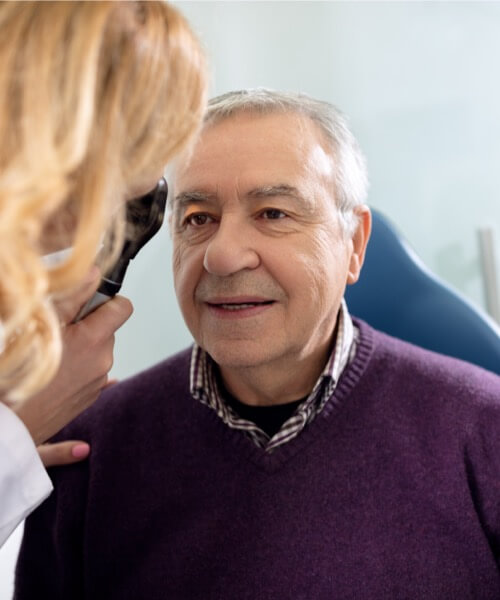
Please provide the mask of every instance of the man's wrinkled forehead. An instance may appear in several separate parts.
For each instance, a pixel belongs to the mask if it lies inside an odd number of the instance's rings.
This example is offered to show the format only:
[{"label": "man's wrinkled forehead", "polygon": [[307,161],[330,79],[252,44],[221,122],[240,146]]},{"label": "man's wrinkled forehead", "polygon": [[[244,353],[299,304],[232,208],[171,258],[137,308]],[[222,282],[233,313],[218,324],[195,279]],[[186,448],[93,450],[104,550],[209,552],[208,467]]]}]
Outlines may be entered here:
[{"label": "man's wrinkled forehead", "polygon": [[[246,121],[251,135],[262,123],[262,119],[287,119],[281,125],[284,132],[293,130],[295,137],[295,143],[280,146],[280,151],[271,157],[267,165],[274,165],[288,156],[292,157],[298,146],[307,145],[308,162],[314,166],[314,172],[309,176],[325,178],[332,182],[334,175],[334,162],[331,147],[318,125],[308,116],[293,112],[256,113],[252,111],[243,111],[230,116],[206,123],[194,147],[178,160],[173,170],[173,192],[171,198],[174,205],[189,199],[205,200],[213,191],[205,189],[202,180],[198,178],[198,158],[205,153],[208,146],[213,150],[213,135],[220,131],[235,130],[242,121]],[[289,192],[285,195],[301,197],[300,191],[293,192],[293,182],[280,177],[268,182],[268,186],[258,186],[255,191],[250,189],[246,195],[253,196],[264,194],[263,187],[273,188],[268,195],[275,195],[274,188],[288,188]],[[217,167],[223,166],[225,162],[231,160],[233,153],[222,153],[216,159],[210,151],[209,158],[217,161]],[[260,137],[250,135],[241,139],[242,146],[249,140],[261,139],[265,150],[267,145],[267,129],[263,135],[260,129]],[[205,134],[209,134],[210,142],[205,143]],[[223,144],[224,136],[220,136]]]}]

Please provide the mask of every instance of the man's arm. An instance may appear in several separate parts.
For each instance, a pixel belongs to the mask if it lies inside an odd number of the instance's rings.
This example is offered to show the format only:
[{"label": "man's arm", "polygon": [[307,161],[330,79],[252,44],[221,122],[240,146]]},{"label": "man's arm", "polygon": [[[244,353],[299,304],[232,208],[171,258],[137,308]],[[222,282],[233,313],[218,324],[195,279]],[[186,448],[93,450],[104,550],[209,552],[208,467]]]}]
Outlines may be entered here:
[{"label": "man's arm", "polygon": [[493,383],[492,389],[497,392],[489,398],[485,399],[482,405],[478,402],[478,424],[474,427],[468,426],[469,434],[465,449],[465,467],[467,479],[474,507],[493,554],[500,570],[500,378],[493,374],[484,372],[484,379],[491,379]]}]

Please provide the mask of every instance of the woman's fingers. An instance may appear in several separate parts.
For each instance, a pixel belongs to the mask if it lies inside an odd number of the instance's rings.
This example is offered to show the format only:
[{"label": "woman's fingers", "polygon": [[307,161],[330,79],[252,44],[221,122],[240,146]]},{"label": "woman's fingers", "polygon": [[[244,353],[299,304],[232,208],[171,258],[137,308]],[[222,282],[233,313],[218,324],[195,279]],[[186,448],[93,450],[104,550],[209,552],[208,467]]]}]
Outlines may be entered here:
[{"label": "woman's fingers", "polygon": [[72,440],[51,444],[48,443],[39,445],[37,449],[41,459],[45,467],[66,465],[82,461],[87,458],[90,452],[90,447],[86,442]]}]

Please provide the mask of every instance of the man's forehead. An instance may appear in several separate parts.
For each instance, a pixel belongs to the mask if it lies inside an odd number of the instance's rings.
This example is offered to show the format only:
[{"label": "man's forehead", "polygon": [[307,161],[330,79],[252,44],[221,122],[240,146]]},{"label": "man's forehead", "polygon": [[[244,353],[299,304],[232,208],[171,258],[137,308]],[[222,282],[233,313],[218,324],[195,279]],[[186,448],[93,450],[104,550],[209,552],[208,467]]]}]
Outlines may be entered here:
[{"label": "man's forehead", "polygon": [[321,127],[310,116],[290,110],[284,111],[258,112],[254,110],[241,110],[234,114],[206,122],[201,131],[193,150],[195,155],[202,153],[207,147],[220,144],[228,140],[241,144],[258,142],[265,143],[286,143],[293,138],[296,146],[288,146],[289,150],[304,143],[320,145],[327,154],[332,152],[331,145]]},{"label": "man's forehead", "polygon": [[284,195],[293,195],[292,187],[298,196],[304,195],[304,186],[309,187],[313,182],[328,179],[329,188],[334,172],[333,156],[318,126],[308,117],[293,113],[277,113],[265,114],[243,113],[206,125],[192,152],[176,165],[174,196],[190,193],[193,200],[196,193],[202,193],[206,198],[227,184],[240,186],[242,194],[250,196],[275,195],[280,187]]}]

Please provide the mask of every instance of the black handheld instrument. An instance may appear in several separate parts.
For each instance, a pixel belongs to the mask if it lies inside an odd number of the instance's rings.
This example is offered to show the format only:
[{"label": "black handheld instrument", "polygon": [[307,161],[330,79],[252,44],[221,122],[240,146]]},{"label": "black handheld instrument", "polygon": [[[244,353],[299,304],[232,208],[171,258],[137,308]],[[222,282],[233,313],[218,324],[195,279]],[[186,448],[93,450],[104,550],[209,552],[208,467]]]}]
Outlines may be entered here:
[{"label": "black handheld instrument", "polygon": [[154,190],[145,195],[127,202],[126,215],[126,228],[125,239],[122,250],[118,259],[102,278],[99,288],[94,295],[82,308],[76,317],[74,322],[79,321],[96,308],[116,295],[119,291],[123,282],[129,263],[137,254],[142,247],[155,235],[162,225],[165,213],[168,188],[166,180],[162,176]]}]

